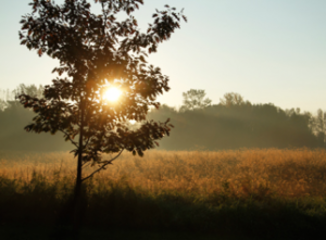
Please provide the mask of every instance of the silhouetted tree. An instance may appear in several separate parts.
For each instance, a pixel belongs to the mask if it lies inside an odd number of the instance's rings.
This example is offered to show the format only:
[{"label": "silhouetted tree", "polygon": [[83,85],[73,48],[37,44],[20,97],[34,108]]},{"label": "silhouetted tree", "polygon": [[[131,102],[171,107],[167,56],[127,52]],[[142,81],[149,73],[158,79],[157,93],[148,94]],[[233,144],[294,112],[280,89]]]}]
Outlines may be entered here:
[{"label": "silhouetted tree", "polygon": [[[37,116],[33,119],[34,123],[25,127],[27,131],[55,133],[60,130],[64,135],[65,139],[75,145],[74,154],[78,157],[75,193],[76,199],[80,194],[82,181],[87,179],[97,172],[103,169],[121,154],[124,149],[138,155],[142,156],[145,150],[154,148],[155,140],[160,139],[171,131],[167,121],[163,123],[151,121],[144,122],[138,130],[129,130],[127,122],[131,120],[140,121],[145,120],[150,106],[160,107],[156,100],[157,95],[169,90],[168,83],[169,78],[161,73],[160,69],[148,64],[146,60],[147,53],[156,52],[158,45],[169,38],[176,28],[180,27],[179,23],[182,17],[186,21],[185,16],[166,5],[163,11],[158,11],[153,15],[154,21],[144,34],[137,27],[137,21],[130,13],[139,8],[139,4],[143,4],[143,0],[94,0],[101,5],[101,15],[91,13],[91,4],[85,0],[65,0],[61,6],[50,0],[35,0],[30,3],[33,12],[22,17],[22,30],[19,34],[22,43],[29,49],[36,49],[39,56],[46,54],[52,58],[59,60],[60,66],[53,69],[59,75],[53,82],[52,86],[45,86],[43,98],[32,97],[26,94],[19,95],[20,101],[25,107],[33,109]],[[120,101],[115,104],[107,103],[101,94],[105,87],[111,87],[112,85],[124,90]],[[99,166],[90,176],[82,176],[82,167],[89,162]],[[100,153],[118,153],[112,160],[103,160]],[[124,11],[127,15],[125,20],[117,21],[116,14]],[[67,77],[60,77],[64,73]]]},{"label": "silhouetted tree", "polygon": [[220,104],[226,106],[238,105],[238,106],[246,104],[250,104],[251,103],[247,101],[245,102],[243,98],[240,94],[232,92],[224,94],[223,98],[220,99]]},{"label": "silhouetted tree", "polygon": [[202,109],[208,107],[211,103],[212,101],[209,99],[204,97],[206,96],[205,90],[201,90],[191,89],[189,91],[185,92],[182,94],[184,99],[183,100],[183,104],[180,109],[180,111],[193,110],[198,109]]}]

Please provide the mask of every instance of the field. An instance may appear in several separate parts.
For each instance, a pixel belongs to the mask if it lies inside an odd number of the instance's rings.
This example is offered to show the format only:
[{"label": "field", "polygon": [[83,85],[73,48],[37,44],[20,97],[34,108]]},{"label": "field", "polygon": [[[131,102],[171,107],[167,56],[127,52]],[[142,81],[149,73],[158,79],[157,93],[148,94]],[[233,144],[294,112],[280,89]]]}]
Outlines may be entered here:
[{"label": "field", "polygon": [[[318,239],[324,232],[326,217],[326,150],[295,149],[291,150],[267,149],[244,149],[235,151],[205,152],[178,152],[150,151],[142,158],[125,153],[104,171],[96,175],[85,184],[86,195],[81,216],[83,224],[83,236],[94,236],[95,232],[104,237],[110,234],[118,239],[130,238],[147,239],[144,234],[152,234],[150,239],[172,239],[172,235],[179,239],[247,239]],[[69,211],[69,200],[73,190],[76,162],[69,153],[36,153],[0,152],[0,234],[11,239],[20,239],[14,229],[25,229],[26,234],[24,239],[28,239],[31,229],[39,234],[42,240],[46,234],[54,239],[56,235],[64,236],[67,221],[65,213]],[[95,168],[87,167],[85,171],[91,172]],[[38,239],[35,234],[31,239]]]}]

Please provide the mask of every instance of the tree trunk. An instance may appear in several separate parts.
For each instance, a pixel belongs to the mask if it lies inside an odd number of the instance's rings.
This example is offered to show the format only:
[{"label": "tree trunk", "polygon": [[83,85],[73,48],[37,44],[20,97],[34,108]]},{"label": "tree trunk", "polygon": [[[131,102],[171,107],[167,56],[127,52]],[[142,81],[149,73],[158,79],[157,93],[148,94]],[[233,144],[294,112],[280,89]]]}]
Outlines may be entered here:
[{"label": "tree trunk", "polygon": [[81,221],[81,211],[82,211],[81,207],[82,203],[81,198],[82,191],[81,193],[82,187],[82,167],[83,147],[84,149],[83,142],[83,138],[84,116],[84,111],[83,102],[80,103],[81,118],[80,131],[79,136],[78,153],[77,170],[76,183],[74,191],[73,206],[73,232],[74,238],[75,240],[79,239],[79,233]]},{"label": "tree trunk", "polygon": [[84,118],[84,109],[81,108],[81,121],[79,138],[78,151],[77,171],[75,190],[75,198],[77,199],[80,195],[81,191],[82,177],[82,160],[83,154],[82,156],[83,150],[83,136]]},{"label": "tree trunk", "polygon": [[77,171],[76,182],[74,196],[76,200],[80,195],[81,193],[82,175],[82,141],[82,129],[80,132],[79,149],[77,165]]}]

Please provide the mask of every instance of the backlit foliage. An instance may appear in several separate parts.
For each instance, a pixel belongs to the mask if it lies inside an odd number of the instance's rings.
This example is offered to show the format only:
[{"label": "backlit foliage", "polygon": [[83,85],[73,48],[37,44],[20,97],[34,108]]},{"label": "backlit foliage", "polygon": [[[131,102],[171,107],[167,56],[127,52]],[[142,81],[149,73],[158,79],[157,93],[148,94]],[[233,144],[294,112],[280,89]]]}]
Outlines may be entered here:
[{"label": "backlit foliage", "polygon": [[[153,22],[144,33],[139,30],[137,21],[131,13],[143,5],[143,0],[108,0],[94,1],[101,6],[101,14],[97,15],[91,12],[91,4],[85,0],[66,0],[60,5],[51,0],[35,0],[29,4],[32,8],[32,13],[22,16],[20,37],[21,43],[29,49],[35,49],[40,57],[44,54],[59,61],[60,65],[52,70],[59,75],[51,85],[45,86],[43,98],[38,98],[25,94],[19,96],[21,103],[27,108],[31,108],[37,114],[32,123],[24,128],[28,131],[55,133],[59,131],[63,133],[66,141],[70,141],[75,147],[73,151],[78,158],[77,177],[77,189],[85,178],[81,178],[82,166],[89,162],[99,165],[99,170],[104,168],[111,161],[102,161],[101,153],[121,153],[124,149],[142,157],[144,151],[155,147],[155,141],[169,134],[170,128],[168,122],[145,121],[138,130],[133,130],[128,127],[129,120],[141,121],[145,120],[150,106],[159,107],[156,97],[169,89],[168,83],[169,78],[161,73],[160,69],[149,64],[146,59],[150,53],[156,52],[158,45],[171,37],[172,33],[180,26],[179,21],[187,18],[166,4],[164,11],[157,10],[153,17]],[[123,95],[117,104],[108,104],[103,98],[99,97],[99,90],[105,85],[110,86],[114,85],[124,90]],[[116,14],[125,13],[127,18],[118,22]]]}]

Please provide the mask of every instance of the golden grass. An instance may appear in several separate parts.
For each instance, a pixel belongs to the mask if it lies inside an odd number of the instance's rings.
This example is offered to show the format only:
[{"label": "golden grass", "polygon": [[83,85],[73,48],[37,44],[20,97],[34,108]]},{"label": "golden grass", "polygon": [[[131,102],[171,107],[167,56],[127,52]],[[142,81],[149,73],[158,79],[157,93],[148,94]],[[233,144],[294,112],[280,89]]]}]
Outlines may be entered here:
[{"label": "golden grass", "polygon": [[[92,183],[95,191],[108,187],[114,182],[121,182],[128,183],[128,186],[149,191],[156,195],[166,192],[175,192],[205,197],[214,194],[227,194],[237,197],[243,197],[254,196],[259,197],[274,196],[290,198],[305,197],[326,197],[326,151],[302,149],[290,150],[268,149],[245,149],[236,151],[202,152],[195,151],[191,152],[181,151],[176,152],[158,151],[148,151],[143,158],[133,156],[129,153],[125,153],[104,171],[94,176]],[[0,153],[0,177],[12,179],[19,179],[25,182],[31,181],[33,174],[37,173],[45,178],[50,183],[65,177],[73,186],[76,169],[76,160],[68,153],[19,154]],[[96,168],[84,169],[89,172]]]}]

